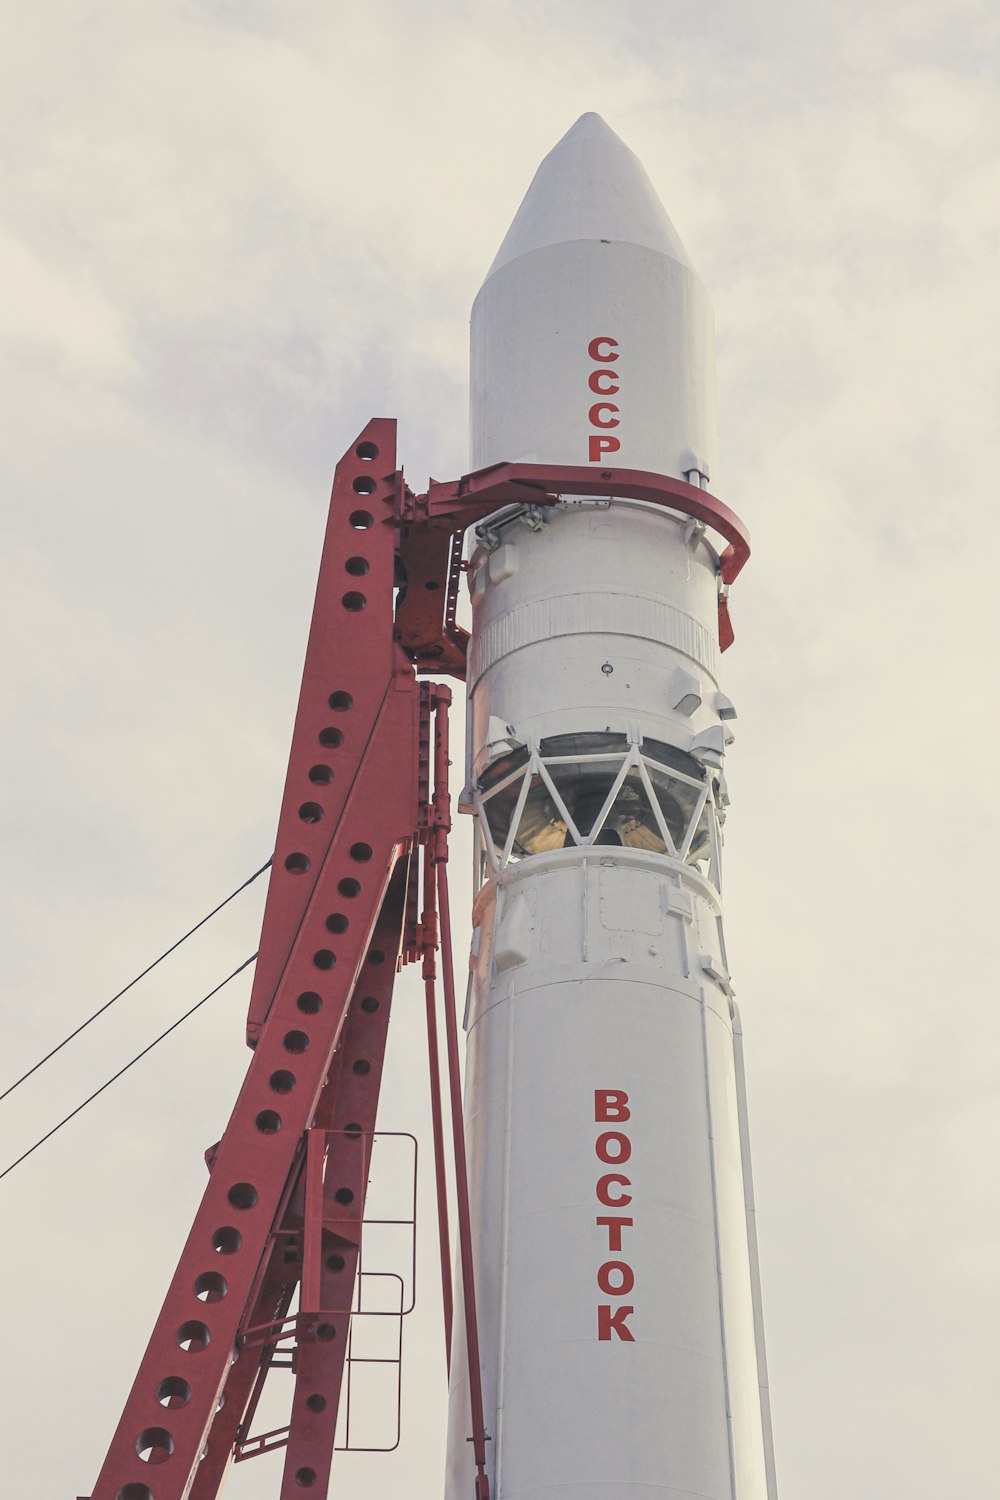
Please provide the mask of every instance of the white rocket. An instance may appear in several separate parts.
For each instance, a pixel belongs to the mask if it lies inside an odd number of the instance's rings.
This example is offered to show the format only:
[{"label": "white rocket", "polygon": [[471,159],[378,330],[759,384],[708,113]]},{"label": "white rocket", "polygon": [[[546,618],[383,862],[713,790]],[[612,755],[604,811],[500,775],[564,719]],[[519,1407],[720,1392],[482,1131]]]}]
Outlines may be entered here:
[{"label": "white rocket", "polygon": [[[722,771],[734,708],[719,686],[719,555],[703,523],[637,500],[573,500],[553,508],[511,507],[479,526],[469,573],[474,618],[469,674],[469,791],[479,835],[467,1031],[466,1123],[490,1486],[496,1500],[620,1500],[657,1495],[717,1500],[776,1500],[739,1030],[722,931],[720,829],[727,799]],[[708,295],[639,161],[596,114],[585,114],[542,162],[472,309],[472,468],[507,461],[644,469],[708,489],[717,476],[713,322]],[[470,1490],[468,1381],[460,1301],[453,1345],[447,1500],[467,1500]]]}]

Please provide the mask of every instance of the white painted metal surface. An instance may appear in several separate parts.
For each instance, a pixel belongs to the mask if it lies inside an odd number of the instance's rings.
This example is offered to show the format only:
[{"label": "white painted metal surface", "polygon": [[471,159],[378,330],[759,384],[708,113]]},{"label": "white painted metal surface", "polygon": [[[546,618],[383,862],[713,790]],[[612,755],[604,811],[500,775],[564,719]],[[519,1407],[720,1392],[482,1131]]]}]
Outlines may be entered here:
[{"label": "white painted metal surface", "polygon": [[[571,464],[588,462],[594,437],[620,442],[605,461],[679,477],[694,468],[717,481],[713,314],[707,293],[638,159],[596,114],[586,114],[543,161],[475,301],[472,316],[471,377],[471,443],[474,468],[502,459]],[[618,349],[603,343],[594,356],[588,352],[592,339],[617,339]],[[621,409],[589,415],[601,400]]]},{"label": "white painted metal surface", "polygon": [[[482,528],[470,571],[474,623],[470,689],[468,800],[479,822],[480,854],[469,994],[466,1108],[483,1375],[493,1495],[501,1500],[619,1500],[638,1495],[775,1500],[741,1064],[734,1047],[734,1010],[721,923],[721,824],[727,800],[722,769],[734,709],[719,687],[716,550],[701,526],[635,502],[579,503],[570,498],[552,513],[502,512]],[[706,483],[716,467],[712,321],[707,296],[638,161],[597,115],[585,115],[542,164],[474,305],[472,329],[472,466],[508,459],[642,468]],[[468,1389],[460,1315],[454,1341],[447,1500],[471,1494]]]}]

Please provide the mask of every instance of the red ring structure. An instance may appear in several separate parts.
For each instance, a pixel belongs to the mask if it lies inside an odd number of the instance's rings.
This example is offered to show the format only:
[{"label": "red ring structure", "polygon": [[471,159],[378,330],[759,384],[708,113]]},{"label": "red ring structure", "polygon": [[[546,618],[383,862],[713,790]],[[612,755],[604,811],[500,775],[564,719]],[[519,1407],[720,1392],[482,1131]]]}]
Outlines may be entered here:
[{"label": "red ring structure", "polygon": [[[738,516],[716,496],[682,481],[645,470],[500,463],[448,482],[431,481],[425,494],[411,495],[398,474],[399,557],[407,588],[396,610],[396,638],[421,670],[446,671],[464,680],[468,635],[455,622],[462,536],[470,526],[508,505],[555,506],[565,497],[634,499],[688,516],[716,530],[728,543],[720,558],[720,580],[728,589],[750,556],[749,534]],[[724,591],[719,598],[719,634],[722,651],[734,640]]]}]

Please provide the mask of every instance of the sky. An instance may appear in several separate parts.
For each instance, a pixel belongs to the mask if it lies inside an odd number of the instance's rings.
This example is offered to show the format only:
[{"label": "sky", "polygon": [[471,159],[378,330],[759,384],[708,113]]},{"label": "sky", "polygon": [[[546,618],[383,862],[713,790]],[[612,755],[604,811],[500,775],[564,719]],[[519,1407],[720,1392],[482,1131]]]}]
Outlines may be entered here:
[{"label": "sky", "polygon": [[[728,763],[727,938],[744,1026],[779,1491],[787,1500],[989,1493],[995,1476],[1000,1028],[996,1003],[995,607],[998,236],[1000,229],[1000,18],[988,0],[796,5],[787,0],[534,0],[530,3],[272,0],[48,1],[10,11],[0,47],[0,498],[4,530],[0,636],[4,941],[3,1070],[12,1080],[264,861],[271,851],[333,465],[371,415],[396,415],[410,484],[466,468],[467,310],[539,160],[582,112],[596,109],[640,156],[713,296],[718,332],[722,468],[715,490],[750,526],[755,554],[736,587],[724,685],[741,713]],[[6,1358],[0,1381],[5,1480],[12,1495],[89,1495],[204,1182],[202,1152],[220,1136],[246,1064],[244,975],[3,1182]],[[257,948],[263,881],[0,1107],[3,1167]],[[338,1459],[339,1494],[437,1496],[443,1471],[444,1379],[430,1197],[421,1194],[419,1303],[407,1326],[402,1446],[394,1456]],[[379,1119],[386,1129],[428,1134],[417,987],[404,975]],[[261,1500],[276,1493],[276,1469],[263,1459],[235,1470],[226,1495]],[[468,902],[468,833],[459,829],[454,860],[457,947]]]}]

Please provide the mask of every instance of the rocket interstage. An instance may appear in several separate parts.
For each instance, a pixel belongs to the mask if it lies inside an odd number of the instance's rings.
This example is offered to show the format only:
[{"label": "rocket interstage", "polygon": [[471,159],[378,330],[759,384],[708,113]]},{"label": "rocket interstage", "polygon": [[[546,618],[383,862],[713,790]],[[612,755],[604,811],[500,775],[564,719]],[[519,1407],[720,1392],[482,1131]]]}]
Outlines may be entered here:
[{"label": "rocket interstage", "polygon": [[[774,1500],[775,1492],[739,1032],[722,931],[720,829],[727,803],[723,766],[735,709],[719,685],[720,558],[704,522],[644,501],[565,494],[556,506],[511,505],[480,524],[468,571],[474,621],[469,656],[468,783],[464,805],[476,814],[478,845],[468,1007],[465,1109],[480,1348],[491,1494],[501,1500],[560,1496],[607,1500],[641,1492],[731,1500]],[[716,475],[713,321],[709,298],[640,163],[598,116],[585,114],[543,162],[478,295],[472,312],[471,467],[508,462],[637,469],[707,488]],[[453,1338],[447,1498],[469,1495],[469,1390],[461,1303]]]}]

